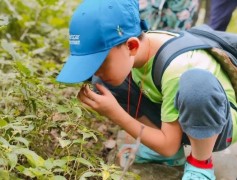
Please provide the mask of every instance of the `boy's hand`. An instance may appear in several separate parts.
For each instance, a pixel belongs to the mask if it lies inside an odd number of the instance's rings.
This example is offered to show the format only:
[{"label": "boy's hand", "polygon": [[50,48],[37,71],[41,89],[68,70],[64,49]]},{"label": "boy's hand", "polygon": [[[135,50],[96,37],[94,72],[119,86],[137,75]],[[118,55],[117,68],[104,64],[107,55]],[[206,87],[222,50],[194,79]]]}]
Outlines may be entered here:
[{"label": "boy's hand", "polygon": [[78,94],[77,97],[82,102],[96,111],[102,115],[103,115],[111,119],[115,118],[114,117],[119,115],[119,111],[121,110],[121,107],[111,92],[102,85],[98,84],[96,84],[96,88],[97,88],[100,94],[98,94],[91,90],[88,85],[83,85]]}]

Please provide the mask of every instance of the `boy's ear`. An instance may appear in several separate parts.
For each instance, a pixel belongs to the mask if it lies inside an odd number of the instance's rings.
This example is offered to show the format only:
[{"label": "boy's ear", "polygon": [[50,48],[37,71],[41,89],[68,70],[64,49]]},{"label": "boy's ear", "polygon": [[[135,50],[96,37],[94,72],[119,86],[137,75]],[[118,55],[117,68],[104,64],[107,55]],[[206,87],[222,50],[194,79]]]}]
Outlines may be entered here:
[{"label": "boy's ear", "polygon": [[140,45],[140,43],[139,39],[135,37],[133,37],[129,38],[126,42],[126,44],[129,50],[130,50],[130,54],[131,56],[135,56]]}]

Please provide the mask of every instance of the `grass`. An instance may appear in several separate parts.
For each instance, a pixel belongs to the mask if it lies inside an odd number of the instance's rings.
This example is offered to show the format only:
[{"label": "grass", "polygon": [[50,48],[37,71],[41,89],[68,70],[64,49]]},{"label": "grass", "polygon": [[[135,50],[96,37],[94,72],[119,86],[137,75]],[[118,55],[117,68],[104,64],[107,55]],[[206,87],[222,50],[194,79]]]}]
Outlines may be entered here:
[{"label": "grass", "polygon": [[228,26],[227,31],[230,32],[237,33],[237,9],[236,9],[233,14],[230,22]]}]

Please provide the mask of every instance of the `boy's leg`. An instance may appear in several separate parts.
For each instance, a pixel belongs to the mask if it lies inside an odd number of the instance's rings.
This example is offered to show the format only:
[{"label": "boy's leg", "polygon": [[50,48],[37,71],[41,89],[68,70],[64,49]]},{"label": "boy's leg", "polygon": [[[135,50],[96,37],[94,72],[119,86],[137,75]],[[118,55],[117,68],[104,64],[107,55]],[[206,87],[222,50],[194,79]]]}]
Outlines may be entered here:
[{"label": "boy's leg", "polygon": [[211,179],[215,178],[210,158],[212,154],[212,151],[216,151],[224,149],[230,145],[229,139],[232,137],[232,123],[229,103],[225,93],[220,83],[210,72],[199,69],[193,69],[186,72],[181,76],[179,84],[179,90],[176,96],[175,106],[179,111],[179,121],[184,133],[188,135],[192,148],[192,153],[187,159],[186,170],[184,175],[184,179],[191,175],[199,177],[207,176]]}]

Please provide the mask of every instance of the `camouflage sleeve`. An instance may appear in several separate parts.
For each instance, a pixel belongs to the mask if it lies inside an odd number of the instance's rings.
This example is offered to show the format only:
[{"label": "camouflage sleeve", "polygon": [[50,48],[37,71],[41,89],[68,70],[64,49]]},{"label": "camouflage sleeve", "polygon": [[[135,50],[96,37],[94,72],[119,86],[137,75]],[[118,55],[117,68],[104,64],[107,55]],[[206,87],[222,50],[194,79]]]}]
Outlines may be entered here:
[{"label": "camouflage sleeve", "polygon": [[150,30],[181,30],[188,29],[193,26],[196,22],[198,15],[199,8],[200,4],[200,0],[139,0],[140,10],[140,14],[141,18],[147,21]]}]

